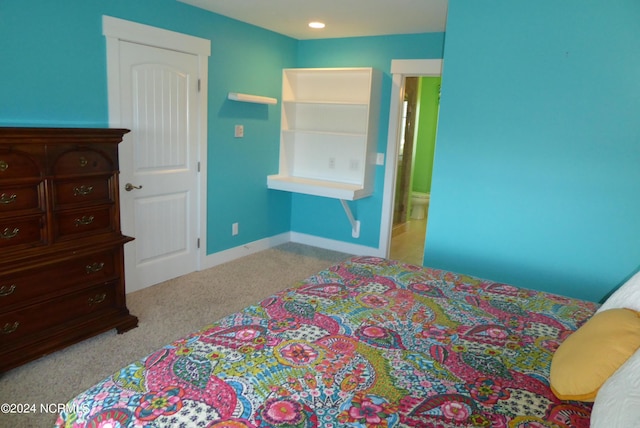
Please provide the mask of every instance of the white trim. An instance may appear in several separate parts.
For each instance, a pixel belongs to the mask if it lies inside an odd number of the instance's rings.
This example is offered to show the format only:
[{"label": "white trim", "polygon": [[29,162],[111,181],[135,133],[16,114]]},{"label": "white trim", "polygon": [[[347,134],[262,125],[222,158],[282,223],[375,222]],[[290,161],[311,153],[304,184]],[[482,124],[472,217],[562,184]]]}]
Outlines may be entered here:
[{"label": "white trim", "polygon": [[[202,263],[201,270],[208,269],[237,259],[282,245],[290,242],[302,244],[324,249],[340,252],[351,255],[384,257],[376,248],[347,243],[340,241],[294,232],[286,232],[284,233],[255,241],[215,253],[207,255]],[[127,293],[133,292],[139,290],[127,290]]]},{"label": "white trim", "polygon": [[384,257],[380,250],[376,248],[334,240],[296,232],[290,232],[291,237],[290,241],[296,243],[308,245],[329,250],[341,252],[354,255]]},{"label": "white trim", "polygon": [[285,232],[285,233],[262,239],[225,250],[215,253],[207,255],[202,266],[203,270],[249,255],[281,245],[290,242],[290,232]]},{"label": "white trim", "polygon": [[280,234],[265,238],[215,253],[207,255],[202,266],[202,270],[214,267],[224,263],[228,262],[291,242],[344,253],[352,255],[371,256],[381,256],[376,248],[347,243],[340,241],[294,232],[287,232]]},{"label": "white trim", "polygon": [[440,76],[442,67],[442,59],[419,59],[417,60],[392,60],[391,67],[391,74],[399,74],[411,76]]},{"label": "white trim", "polygon": [[117,18],[103,15],[103,35],[108,38],[113,38],[126,41],[174,50],[191,54],[205,56],[211,56],[210,40],[171,31]]},{"label": "white trim", "polygon": [[389,257],[393,219],[393,211],[397,170],[398,148],[403,100],[404,96],[404,83],[405,77],[418,76],[441,76],[443,60],[438,59],[432,60],[392,60],[391,66],[392,82],[390,107],[384,184],[378,253],[383,257]]},{"label": "white trim", "polygon": [[120,106],[121,97],[119,92],[120,84],[120,42],[124,41],[178,51],[198,56],[198,72],[200,81],[198,117],[199,129],[198,128],[199,195],[197,211],[199,216],[198,233],[200,244],[198,255],[197,269],[200,270],[205,263],[207,245],[206,241],[207,231],[207,173],[208,121],[208,58],[211,53],[211,41],[201,38],[104,15],[102,16],[103,33],[106,39],[109,124],[112,127],[121,127],[122,121]]}]

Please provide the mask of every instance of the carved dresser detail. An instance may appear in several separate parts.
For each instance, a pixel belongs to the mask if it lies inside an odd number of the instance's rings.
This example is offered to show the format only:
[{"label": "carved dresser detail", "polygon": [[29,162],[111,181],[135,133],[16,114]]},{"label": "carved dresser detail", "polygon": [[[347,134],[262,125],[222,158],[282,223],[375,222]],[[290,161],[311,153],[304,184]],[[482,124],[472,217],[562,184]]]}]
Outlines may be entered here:
[{"label": "carved dresser detail", "polygon": [[122,234],[120,228],[118,173],[118,145],[127,129],[52,128],[0,128],[0,373],[74,343],[114,328],[119,334],[137,326],[138,320],[127,310],[125,297],[123,245],[133,239]]}]

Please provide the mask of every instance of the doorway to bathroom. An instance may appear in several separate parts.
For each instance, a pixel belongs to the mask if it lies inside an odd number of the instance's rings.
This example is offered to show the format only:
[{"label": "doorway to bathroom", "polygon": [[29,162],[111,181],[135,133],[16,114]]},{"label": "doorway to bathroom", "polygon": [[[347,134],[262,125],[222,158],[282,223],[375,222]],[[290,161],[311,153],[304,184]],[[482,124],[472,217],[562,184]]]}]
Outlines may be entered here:
[{"label": "doorway to bathroom", "polygon": [[437,76],[421,77],[406,76],[404,80],[404,89],[401,118],[399,126],[399,132],[393,213],[393,222],[389,252],[390,258],[422,266],[427,227],[428,214],[439,102],[441,77]]}]

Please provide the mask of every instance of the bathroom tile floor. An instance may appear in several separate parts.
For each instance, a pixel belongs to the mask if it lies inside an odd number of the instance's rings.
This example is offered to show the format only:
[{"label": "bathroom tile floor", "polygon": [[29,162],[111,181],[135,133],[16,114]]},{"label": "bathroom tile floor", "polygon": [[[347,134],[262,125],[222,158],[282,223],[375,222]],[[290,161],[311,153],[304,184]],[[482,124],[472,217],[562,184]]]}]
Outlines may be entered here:
[{"label": "bathroom tile floor", "polygon": [[427,218],[420,220],[410,220],[405,223],[395,226],[392,231],[392,235],[390,253],[390,258],[396,260],[418,265],[422,265],[426,230]]}]

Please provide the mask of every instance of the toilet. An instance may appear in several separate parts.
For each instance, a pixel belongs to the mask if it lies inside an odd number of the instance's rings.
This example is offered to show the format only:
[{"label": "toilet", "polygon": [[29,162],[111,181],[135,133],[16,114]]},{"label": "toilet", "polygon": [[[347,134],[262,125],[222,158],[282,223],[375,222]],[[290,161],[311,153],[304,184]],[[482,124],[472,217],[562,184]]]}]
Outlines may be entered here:
[{"label": "toilet", "polygon": [[411,192],[411,207],[410,218],[416,220],[420,220],[425,218],[428,204],[429,204],[430,194],[417,192]]}]

